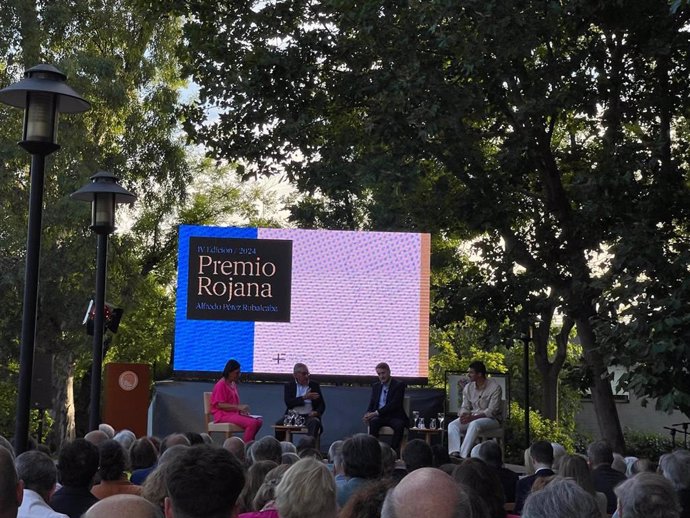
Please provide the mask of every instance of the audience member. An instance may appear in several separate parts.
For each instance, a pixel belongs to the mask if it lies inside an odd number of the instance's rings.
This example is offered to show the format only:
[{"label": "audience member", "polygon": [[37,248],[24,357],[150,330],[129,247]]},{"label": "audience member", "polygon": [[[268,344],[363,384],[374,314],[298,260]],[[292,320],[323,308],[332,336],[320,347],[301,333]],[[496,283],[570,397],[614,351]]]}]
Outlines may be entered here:
[{"label": "audience member", "polygon": [[184,434],[188,439],[190,443],[191,447],[192,446],[200,444],[205,444],[205,442],[201,434],[197,432],[193,432],[189,431]]},{"label": "audience member", "polygon": [[480,498],[482,502],[482,507],[487,510],[490,518],[505,518],[505,497],[501,483],[495,471],[481,460],[477,459],[467,459],[455,468],[453,475],[454,480],[467,490],[469,494],[474,494]]},{"label": "audience member", "polygon": [[371,435],[359,433],[345,440],[342,450],[344,473],[346,478],[341,480],[336,484],[337,490],[337,502],[339,507],[344,507],[350,496],[358,489],[369,481],[379,478],[382,468],[380,442]]},{"label": "audience member", "polygon": [[310,457],[320,461],[324,460],[323,459],[323,457],[319,451],[315,448],[304,448],[306,449],[301,449],[297,455],[301,458],[305,458]]},{"label": "audience member", "polygon": [[188,438],[184,434],[178,433],[172,433],[164,438],[160,446],[159,451],[159,455],[163,455],[165,451],[169,448],[177,445],[186,446],[191,446]]},{"label": "audience member", "polygon": [[[382,506],[387,493],[397,483],[391,478],[384,478],[370,483],[361,488],[352,495],[345,506],[338,515],[338,518],[380,518]],[[395,456],[395,450],[387,444],[393,453]]]},{"label": "audience member", "polygon": [[244,486],[237,501],[237,506],[240,513],[244,513],[256,511],[253,507],[254,497],[263,483],[267,474],[273,469],[278,466],[278,463],[268,460],[260,460],[253,463],[248,469]]},{"label": "audience member", "polygon": [[140,487],[131,483],[128,479],[125,472],[128,470],[128,461],[126,453],[122,444],[112,438],[99,445],[99,467],[100,483],[92,487],[91,493],[99,499],[101,499],[118,494],[134,494],[139,495],[141,491]]},{"label": "audience member", "polygon": [[23,498],[23,485],[18,478],[14,463],[14,457],[12,452],[4,447],[0,446],[0,518],[16,518],[18,510]]},{"label": "audience member", "polygon": [[175,459],[182,456],[189,447],[181,445],[177,445],[169,448],[160,456],[156,469],[148,476],[141,487],[142,489],[141,495],[149,501],[162,509],[164,508],[164,501],[167,496],[166,478],[169,467]]},{"label": "audience member", "polygon": [[629,469],[630,473],[627,477],[631,477],[639,473],[646,472],[657,473],[657,465],[648,459],[644,458],[641,458],[636,460],[631,464]]},{"label": "audience member", "polygon": [[589,466],[585,458],[579,455],[566,455],[561,458],[559,469],[559,474],[563,477],[573,479],[577,484],[594,497],[601,515],[606,516],[607,499],[605,494],[595,491]]},{"label": "audience member", "polygon": [[408,473],[423,467],[433,467],[433,455],[430,445],[423,440],[419,439],[414,439],[407,442],[402,452],[402,459],[404,462]]},{"label": "audience member", "polygon": [[163,518],[163,512],[153,504],[142,497],[137,495],[127,494],[114,495],[96,503],[83,515],[83,518]]},{"label": "audience member", "polygon": [[4,448],[5,449],[10,453],[13,461],[15,457],[15,453],[14,448],[10,442],[4,436],[0,435],[0,448]]},{"label": "audience member", "polygon": [[494,441],[485,441],[480,443],[476,453],[476,457],[485,462],[489,468],[495,472],[500,482],[503,489],[505,500],[511,503],[515,502],[515,490],[519,478],[517,473],[509,469],[504,467],[502,452],[498,443]]},{"label": "audience member", "polygon": [[432,467],[439,467],[444,464],[450,463],[451,461],[446,447],[441,444],[435,444],[431,446],[433,462],[432,463]]},{"label": "audience member", "polygon": [[435,468],[421,468],[409,474],[395,487],[388,492],[385,498],[381,513],[381,518],[466,518],[472,516],[470,499],[464,489],[454,481],[452,477]]},{"label": "audience member", "polygon": [[115,430],[110,424],[104,423],[100,423],[98,429],[107,435],[108,439],[113,439],[115,435]]},{"label": "audience member", "polygon": [[232,516],[236,513],[236,503],[245,481],[243,468],[238,460],[225,449],[204,445],[200,445],[188,449],[180,456],[171,461],[166,478],[166,484],[168,495],[165,500],[165,518],[210,518]]},{"label": "audience member", "polygon": [[237,457],[238,460],[244,465],[246,461],[245,450],[245,443],[241,438],[233,436],[233,437],[226,438],[223,444],[223,448],[224,448]]},{"label": "audience member", "polygon": [[613,461],[611,467],[614,469],[627,476],[626,471],[627,473],[627,467],[625,459],[622,455],[616,452],[613,452]]},{"label": "audience member", "polygon": [[614,491],[618,499],[618,505],[617,514],[619,518],[680,518],[681,514],[679,501],[671,483],[663,477],[657,474],[646,472],[642,472],[616,486]]},{"label": "audience member", "polygon": [[57,478],[57,470],[51,458],[46,454],[33,449],[20,455],[15,460],[18,478],[23,481],[24,488],[23,493],[23,500],[18,512],[18,518],[68,518],[65,514],[55,512],[49,505],[50,499],[55,490]]},{"label": "audience member", "polygon": [[303,435],[299,440],[296,446],[296,452],[300,455],[303,450],[310,449],[315,449],[317,444],[317,438],[309,435]]},{"label": "audience member", "polygon": [[670,482],[678,497],[681,510],[681,517],[686,518],[690,517],[690,451],[680,449],[662,456],[660,460],[660,469],[663,476]]},{"label": "audience member", "polygon": [[253,463],[264,460],[268,460],[280,465],[282,458],[282,449],[279,441],[273,437],[269,436],[265,436],[254,442],[249,450],[250,463]]},{"label": "audience member", "polygon": [[[275,507],[278,511],[280,518],[336,518],[337,511],[336,502],[336,491],[333,477],[324,463],[310,458],[301,460],[289,468],[276,488]],[[373,437],[367,436],[373,440],[379,452],[378,442]]]},{"label": "audience member", "polygon": [[99,462],[99,453],[97,447],[84,439],[78,439],[63,444],[58,457],[58,476],[62,487],[54,493],[50,501],[50,506],[56,511],[67,515],[71,518],[81,518],[82,514],[99,500],[90,491],[93,480],[98,470]]},{"label": "audience member", "polygon": [[133,484],[140,485],[144,482],[147,476],[155,469],[158,459],[157,451],[148,437],[144,437],[135,441],[130,448],[129,452],[130,468],[132,472],[130,480]]},{"label": "audience member", "polygon": [[627,479],[624,474],[612,468],[613,458],[613,452],[610,446],[604,441],[597,441],[590,444],[587,451],[588,458],[595,490],[605,494],[607,499],[606,513],[611,514],[615,511],[617,503],[613,489],[620,483]]},{"label": "audience member", "polygon": [[515,492],[515,499],[514,514],[520,514],[526,499],[536,479],[540,477],[551,476],[555,474],[551,468],[553,461],[553,448],[550,442],[544,441],[537,441],[529,447],[531,462],[535,469],[534,474],[526,476],[518,480]]},{"label": "audience member", "polygon": [[[252,506],[257,512],[271,510],[277,515],[274,505],[275,495],[275,490],[285,474],[290,467],[289,465],[279,465],[267,473],[263,482],[256,493]],[[268,518],[269,517],[263,514],[264,518]]]},{"label": "audience member", "polygon": [[281,464],[287,465],[291,465],[296,463],[296,462],[300,460],[300,456],[295,453],[287,452],[289,453],[283,453],[281,457]]},{"label": "audience member", "polygon": [[281,449],[283,453],[297,453],[297,449],[295,445],[291,442],[287,441],[282,441],[280,442],[281,446]]},{"label": "audience member", "polygon": [[581,488],[575,481],[557,477],[541,490],[533,491],[526,500],[522,514],[523,518],[594,518],[600,516],[594,497]]},{"label": "audience member", "polygon": [[104,432],[100,430],[94,430],[87,433],[84,437],[84,439],[98,447],[101,444],[109,439],[108,435]]},{"label": "audience member", "polygon": [[112,440],[118,442],[123,448],[126,453],[131,446],[136,440],[136,435],[132,431],[127,429],[123,429],[116,433]]},{"label": "audience member", "polygon": [[558,443],[553,442],[551,443],[554,455],[554,459],[552,465],[552,469],[557,472],[559,467],[561,458],[568,453],[562,445]]}]

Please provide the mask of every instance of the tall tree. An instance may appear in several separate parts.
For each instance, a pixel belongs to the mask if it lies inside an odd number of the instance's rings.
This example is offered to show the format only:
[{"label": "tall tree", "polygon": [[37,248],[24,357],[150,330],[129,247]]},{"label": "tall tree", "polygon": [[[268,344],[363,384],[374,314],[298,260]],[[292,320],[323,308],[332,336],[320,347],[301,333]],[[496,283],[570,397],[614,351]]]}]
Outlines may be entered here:
[{"label": "tall tree", "polygon": [[[502,2],[497,0],[387,2],[350,0],[276,2],[191,0],[175,6],[188,17],[184,29],[188,63],[186,70],[200,86],[201,105],[187,111],[186,129],[217,158],[245,159],[252,173],[269,174],[285,171],[309,197],[298,209],[302,216],[337,219],[342,226],[431,230],[445,235],[477,238],[496,284],[527,294],[515,311],[539,313],[542,301],[551,298],[576,328],[583,350],[601,434],[620,452],[624,444],[607,369],[615,355],[602,338],[611,325],[611,304],[599,303],[627,271],[635,282],[642,276],[654,277],[654,250],[645,250],[648,236],[661,247],[677,240],[687,222],[688,170],[673,136],[688,112],[688,11],[684,7],[672,12],[663,0],[603,1],[587,0]],[[215,117],[207,117],[209,105],[220,109]],[[640,249],[650,261],[640,265]],[[634,304],[634,299],[623,297],[621,304]]]}]

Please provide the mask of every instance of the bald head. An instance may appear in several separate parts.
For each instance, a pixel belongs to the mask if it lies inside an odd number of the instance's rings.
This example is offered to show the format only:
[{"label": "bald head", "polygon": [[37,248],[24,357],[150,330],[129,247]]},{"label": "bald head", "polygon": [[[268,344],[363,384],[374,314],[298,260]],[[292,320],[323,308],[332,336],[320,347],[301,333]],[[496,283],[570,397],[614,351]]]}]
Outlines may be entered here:
[{"label": "bald head", "polygon": [[104,442],[109,439],[108,435],[104,432],[100,430],[94,430],[87,433],[84,437],[84,439],[94,445],[98,446]]},{"label": "bald head", "polygon": [[150,502],[141,496],[129,494],[119,494],[104,499],[91,506],[82,518],[121,518],[125,516],[128,518],[162,518],[162,511]]},{"label": "bald head", "polygon": [[385,499],[382,511],[381,518],[466,518],[471,516],[469,500],[462,488],[455,482],[451,476],[436,468],[420,468],[407,475],[396,487],[389,491]]}]

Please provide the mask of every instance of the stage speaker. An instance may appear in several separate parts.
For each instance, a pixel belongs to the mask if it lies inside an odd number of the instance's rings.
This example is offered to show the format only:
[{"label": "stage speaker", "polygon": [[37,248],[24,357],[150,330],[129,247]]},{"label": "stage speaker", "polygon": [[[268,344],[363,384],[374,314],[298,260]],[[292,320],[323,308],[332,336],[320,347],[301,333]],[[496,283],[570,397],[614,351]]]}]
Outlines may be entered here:
[{"label": "stage speaker", "polygon": [[52,408],[52,397],[53,393],[52,380],[53,355],[36,349],[34,353],[33,372],[31,391],[31,408],[48,409]]},{"label": "stage speaker", "polygon": [[116,430],[129,429],[139,437],[147,435],[147,426],[148,410],[151,382],[151,367],[147,364],[121,363],[108,363],[105,367],[105,396],[103,418],[105,422],[113,426]]}]

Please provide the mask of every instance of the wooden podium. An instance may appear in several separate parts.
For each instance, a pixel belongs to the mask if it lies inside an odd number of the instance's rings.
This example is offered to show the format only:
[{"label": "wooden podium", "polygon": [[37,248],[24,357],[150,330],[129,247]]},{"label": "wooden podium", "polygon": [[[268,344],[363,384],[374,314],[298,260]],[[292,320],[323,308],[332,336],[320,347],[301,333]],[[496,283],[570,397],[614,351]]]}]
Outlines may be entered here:
[{"label": "wooden podium", "polygon": [[103,422],[110,424],[117,430],[128,429],[134,432],[138,437],[147,436],[147,421],[151,380],[151,372],[149,364],[123,363],[110,363],[105,366],[105,392]]}]

